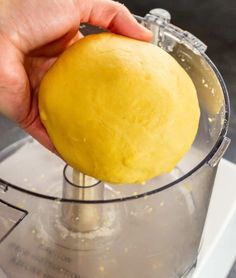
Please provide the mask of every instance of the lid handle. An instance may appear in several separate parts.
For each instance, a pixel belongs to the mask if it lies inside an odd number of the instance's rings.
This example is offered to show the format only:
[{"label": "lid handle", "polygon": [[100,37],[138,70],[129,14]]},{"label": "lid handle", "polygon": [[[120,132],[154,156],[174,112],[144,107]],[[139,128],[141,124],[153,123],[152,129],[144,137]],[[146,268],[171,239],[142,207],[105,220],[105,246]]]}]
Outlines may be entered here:
[{"label": "lid handle", "polygon": [[172,51],[177,42],[184,45],[190,49],[196,54],[202,54],[206,51],[207,47],[204,43],[188,31],[185,31],[178,27],[170,23],[171,17],[170,13],[166,10],[158,8],[152,9],[149,13],[145,15],[143,22],[144,25],[153,32],[153,43],[158,45],[166,51],[168,52]]}]

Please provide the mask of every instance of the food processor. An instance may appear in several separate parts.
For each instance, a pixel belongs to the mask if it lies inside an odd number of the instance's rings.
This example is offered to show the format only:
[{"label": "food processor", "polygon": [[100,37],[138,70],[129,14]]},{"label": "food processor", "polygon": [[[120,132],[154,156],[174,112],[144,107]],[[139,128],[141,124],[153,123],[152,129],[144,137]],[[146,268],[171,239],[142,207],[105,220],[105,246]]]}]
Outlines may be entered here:
[{"label": "food processor", "polygon": [[[0,172],[0,278],[30,278],[34,277],[51,278],[134,278],[165,278],[190,277],[195,266],[204,236],[203,230],[218,164],[231,140],[227,138],[229,114],[229,100],[224,81],[217,69],[205,53],[207,46],[194,36],[170,23],[170,13],[161,9],[153,9],[145,17],[135,16],[138,21],[153,32],[153,43],[159,46],[172,55],[190,76],[196,88],[201,111],[201,116],[197,136],[190,150],[170,173],[157,177],[142,184],[122,185],[110,184],[87,176],[73,169],[58,157],[51,153],[22,131],[13,125],[7,132],[1,129]],[[84,35],[104,31],[98,28],[83,24],[80,29]]]}]

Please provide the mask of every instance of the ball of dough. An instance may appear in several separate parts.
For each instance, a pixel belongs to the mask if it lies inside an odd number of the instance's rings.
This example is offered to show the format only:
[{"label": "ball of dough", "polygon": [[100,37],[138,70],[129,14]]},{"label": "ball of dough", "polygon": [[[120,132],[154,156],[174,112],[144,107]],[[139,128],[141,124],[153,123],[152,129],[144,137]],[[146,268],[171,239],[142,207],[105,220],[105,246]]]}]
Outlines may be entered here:
[{"label": "ball of dough", "polygon": [[57,150],[65,161],[73,167],[88,175],[107,182],[116,183],[136,183],[143,182],[155,176],[171,171],[190,148],[197,132],[200,112],[195,88],[189,76],[174,58],[160,48],[152,44],[110,33],[102,33],[87,36],[75,43],[62,54],[44,77],[41,83],[39,94],[39,106],[40,118]]}]

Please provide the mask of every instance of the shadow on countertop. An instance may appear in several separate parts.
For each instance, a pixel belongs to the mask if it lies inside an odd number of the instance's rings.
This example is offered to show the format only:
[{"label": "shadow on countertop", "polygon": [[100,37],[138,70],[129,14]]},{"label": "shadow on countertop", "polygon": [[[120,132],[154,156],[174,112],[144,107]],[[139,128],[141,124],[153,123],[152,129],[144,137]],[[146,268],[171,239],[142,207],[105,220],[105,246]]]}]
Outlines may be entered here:
[{"label": "shadow on countertop", "polygon": [[225,158],[235,163],[236,163],[236,64],[236,0],[228,0],[224,1],[220,0],[209,0],[205,1],[193,0],[144,0],[123,0],[122,2],[130,9],[132,13],[137,14],[142,16],[149,12],[152,8],[163,8],[168,10],[172,16],[172,23],[192,33],[204,42],[208,47],[207,53],[219,69],[226,83],[229,93],[231,104],[231,117],[228,137],[232,138],[231,144],[225,155]]}]

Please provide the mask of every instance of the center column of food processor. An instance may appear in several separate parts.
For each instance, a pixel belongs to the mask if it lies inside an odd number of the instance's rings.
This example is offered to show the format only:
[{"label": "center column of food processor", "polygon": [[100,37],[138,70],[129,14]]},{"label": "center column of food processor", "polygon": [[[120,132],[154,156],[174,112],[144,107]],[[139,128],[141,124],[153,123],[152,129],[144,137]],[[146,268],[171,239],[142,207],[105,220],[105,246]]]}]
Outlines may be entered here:
[{"label": "center column of food processor", "polygon": [[104,196],[104,184],[101,182],[78,171],[72,168],[67,165],[64,170],[63,175],[63,199],[78,200],[78,202],[72,203],[73,202],[67,203],[65,202],[62,206],[62,214],[61,218],[63,224],[70,230],[74,232],[88,232],[93,231],[97,229],[101,226],[102,222],[102,206],[96,204],[86,203],[86,201],[103,200]]}]

